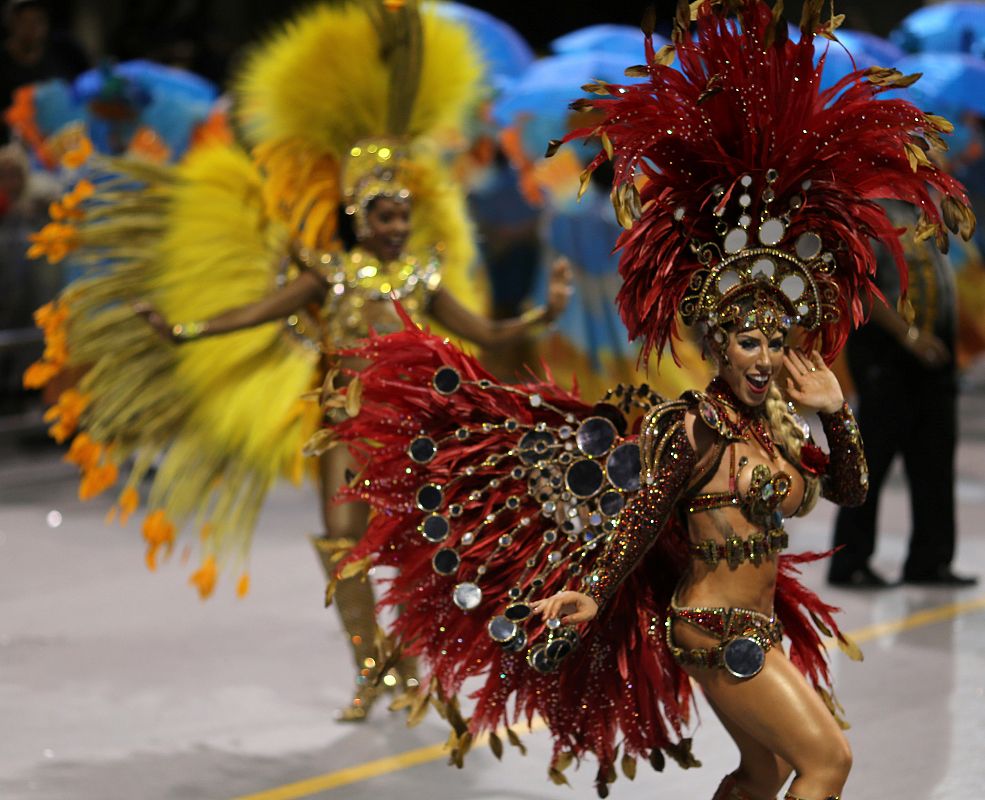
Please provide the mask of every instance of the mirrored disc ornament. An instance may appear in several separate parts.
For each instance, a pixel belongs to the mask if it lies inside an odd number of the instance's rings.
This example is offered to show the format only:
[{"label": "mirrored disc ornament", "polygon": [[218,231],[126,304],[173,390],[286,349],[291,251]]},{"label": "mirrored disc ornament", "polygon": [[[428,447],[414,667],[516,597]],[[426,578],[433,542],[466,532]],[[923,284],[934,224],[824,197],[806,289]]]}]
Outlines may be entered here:
[{"label": "mirrored disc ornament", "polygon": [[457,572],[460,562],[460,557],[456,550],[449,548],[442,548],[437,551],[432,558],[432,565],[435,572],[442,575],[451,575]]},{"label": "mirrored disc ornament", "polygon": [[482,600],[482,591],[479,586],[471,582],[464,582],[456,585],[453,591],[453,602],[460,608],[467,611],[472,610],[478,607]]},{"label": "mirrored disc ornament", "polygon": [[733,254],[738,252],[745,248],[748,241],[748,235],[747,231],[741,228],[734,228],[726,234],[723,244],[724,249],[726,253]]},{"label": "mirrored disc ornament", "polygon": [[601,489],[604,481],[604,473],[598,462],[586,459],[582,459],[573,463],[568,470],[565,477],[565,482],[568,489],[575,496],[581,498],[591,497]]},{"label": "mirrored disc ornament", "polygon": [[518,622],[525,620],[532,614],[532,607],[526,603],[511,603],[504,611],[504,616],[510,620]]},{"label": "mirrored disc ornament", "polygon": [[599,508],[602,514],[608,517],[615,516],[621,511],[625,504],[625,498],[619,491],[608,491],[603,494],[599,500]]},{"label": "mirrored disc ornament", "polygon": [[795,274],[785,276],[780,284],[780,289],[792,302],[796,302],[802,295],[805,288],[805,283],[802,277]]},{"label": "mirrored disc ornament", "polygon": [[604,417],[588,417],[579,427],[575,435],[575,439],[580,451],[588,456],[599,457],[608,452],[616,438],[617,432],[612,422]]},{"label": "mirrored disc ornament", "polygon": [[487,626],[488,633],[493,640],[502,644],[507,643],[515,637],[519,631],[519,626],[505,616],[501,615],[492,618]]},{"label": "mirrored disc ornament", "polygon": [[449,395],[454,393],[460,388],[461,380],[459,373],[454,368],[445,366],[440,368],[436,371],[432,380],[432,384],[436,391],[443,395]]},{"label": "mirrored disc ornament", "polygon": [[751,267],[751,274],[753,278],[759,278],[768,279],[772,278],[775,273],[776,266],[772,259],[763,257],[756,260]]},{"label": "mirrored disc ornament", "polygon": [[723,660],[726,670],[734,676],[741,679],[750,678],[758,674],[765,664],[766,652],[760,643],[754,639],[746,637],[738,637],[727,643],[723,652]]},{"label": "mirrored disc ornament", "polygon": [[560,627],[550,632],[546,645],[546,654],[548,658],[556,663],[561,661],[573,651],[577,646],[579,642],[579,637],[574,628],[568,627]]},{"label": "mirrored disc ornament", "polygon": [[795,248],[798,257],[804,261],[809,261],[815,258],[820,254],[822,247],[822,240],[818,234],[811,232],[805,232],[798,237]]},{"label": "mirrored disc ornament", "polygon": [[540,643],[535,645],[528,651],[527,658],[528,664],[538,672],[545,674],[553,672],[557,669],[557,664],[547,656],[545,643]]},{"label": "mirrored disc ornament", "polygon": [[719,293],[724,294],[732,288],[740,283],[740,277],[734,270],[726,270],[718,277],[717,286]]},{"label": "mirrored disc ornament", "polygon": [[515,637],[511,640],[503,644],[503,647],[510,652],[520,653],[526,646],[528,639],[526,631],[520,627]]},{"label": "mirrored disc ornament", "polygon": [[635,443],[630,442],[621,445],[613,450],[606,462],[606,473],[610,482],[620,490],[634,492],[640,489],[640,480],[641,462],[639,446]]},{"label": "mirrored disc ornament", "polygon": [[450,530],[450,526],[448,520],[442,516],[435,514],[426,517],[421,526],[421,531],[426,539],[432,542],[437,543],[443,541],[448,537]]},{"label": "mirrored disc ornament", "polygon": [[421,510],[433,512],[439,510],[443,502],[443,492],[441,488],[435,484],[425,484],[418,489],[417,496],[417,505]]},{"label": "mirrored disc ornament", "polygon": [[544,431],[530,431],[521,438],[519,445],[519,459],[526,464],[533,464],[547,458],[556,444],[556,440],[551,433]]},{"label": "mirrored disc ornament", "polygon": [[758,236],[760,242],[766,246],[774,246],[780,243],[786,234],[786,225],[780,218],[772,217],[763,222],[759,229]]},{"label": "mirrored disc ornament", "polygon": [[419,464],[425,464],[430,462],[434,457],[437,451],[437,446],[433,439],[429,437],[418,437],[411,442],[407,452],[412,461]]}]

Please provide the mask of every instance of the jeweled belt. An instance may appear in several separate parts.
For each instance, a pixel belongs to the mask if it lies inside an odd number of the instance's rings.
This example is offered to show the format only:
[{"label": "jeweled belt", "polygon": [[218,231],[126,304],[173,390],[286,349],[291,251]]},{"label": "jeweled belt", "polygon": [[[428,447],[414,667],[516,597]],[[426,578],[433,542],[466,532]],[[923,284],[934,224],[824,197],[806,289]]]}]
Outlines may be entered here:
[{"label": "jeweled belt", "polygon": [[694,557],[699,558],[713,568],[721,561],[725,561],[733,569],[747,560],[754,564],[758,564],[767,556],[785,549],[789,546],[789,535],[781,528],[751,534],[746,539],[735,535],[727,538],[724,543],[713,539],[707,539],[691,545],[691,552]]}]

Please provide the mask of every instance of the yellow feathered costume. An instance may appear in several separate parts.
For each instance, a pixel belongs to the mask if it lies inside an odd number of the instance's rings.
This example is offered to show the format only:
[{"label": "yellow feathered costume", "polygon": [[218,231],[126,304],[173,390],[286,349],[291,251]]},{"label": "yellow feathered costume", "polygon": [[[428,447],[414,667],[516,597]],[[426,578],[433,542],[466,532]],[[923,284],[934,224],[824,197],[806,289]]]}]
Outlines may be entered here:
[{"label": "yellow feathered costume", "polygon": [[139,483],[156,467],[143,524],[149,566],[172,548],[178,531],[193,523],[201,533],[202,562],[191,579],[204,596],[211,592],[221,567],[242,569],[238,592],[248,590],[246,563],[252,530],[267,491],[280,476],[299,481],[305,472],[301,446],[319,423],[317,406],[300,398],[322,380],[320,354],[274,323],[177,347],[159,337],[132,309],[133,301],[148,300],[169,319],[202,319],[261,298],[277,288],[290,242],[325,250],[337,249],[337,211],[343,191],[341,168],[355,142],[397,134],[410,144],[400,175],[415,199],[411,249],[441,248],[444,283],[463,299],[476,295],[464,289],[474,253],[462,193],[451,180],[440,158],[422,144],[425,137],[446,137],[476,100],[480,70],[464,28],[413,6],[376,1],[311,8],[253,52],[233,89],[234,127],[249,151],[233,144],[201,147],[174,169],[123,161],[101,161],[59,206],[60,215],[35,237],[34,254],[57,260],[68,253],[92,275],[70,285],[58,300],[37,312],[48,342],[44,358],[25,374],[26,385],[42,386],[67,367],[86,371],[77,387],[63,390],[48,414],[59,442],[75,435],[67,457],[84,471],[80,495],[87,498],[113,485],[123,464],[131,465],[117,506],[123,522],[137,509]]}]

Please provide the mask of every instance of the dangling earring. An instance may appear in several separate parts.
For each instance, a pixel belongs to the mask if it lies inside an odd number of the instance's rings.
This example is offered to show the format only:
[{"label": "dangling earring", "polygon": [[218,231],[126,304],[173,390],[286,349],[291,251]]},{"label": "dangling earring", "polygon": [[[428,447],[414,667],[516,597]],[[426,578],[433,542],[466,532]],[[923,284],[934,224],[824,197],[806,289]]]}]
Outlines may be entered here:
[{"label": "dangling earring", "polygon": [[730,366],[730,361],[727,352],[728,335],[721,327],[716,327],[712,334],[712,339],[715,344],[720,366]]},{"label": "dangling earring", "polygon": [[354,219],[354,230],[357,241],[362,242],[369,238],[371,234],[370,228],[366,216],[365,210],[360,208],[355,212]]}]

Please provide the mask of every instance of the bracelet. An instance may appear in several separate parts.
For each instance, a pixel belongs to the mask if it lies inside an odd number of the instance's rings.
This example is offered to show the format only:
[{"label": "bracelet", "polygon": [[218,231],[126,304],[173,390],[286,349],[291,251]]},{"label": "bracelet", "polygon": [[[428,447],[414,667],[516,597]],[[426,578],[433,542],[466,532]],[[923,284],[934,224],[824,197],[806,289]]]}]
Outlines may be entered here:
[{"label": "bracelet", "polygon": [[173,325],[171,330],[172,336],[176,341],[191,341],[202,337],[208,330],[208,322],[204,321],[196,321],[185,323],[177,323]]},{"label": "bracelet", "polygon": [[548,317],[549,311],[546,306],[538,306],[538,307],[526,310],[520,314],[519,319],[524,325],[530,328],[535,328],[539,326],[546,326],[550,324]]},{"label": "bracelet", "polygon": [[906,333],[906,339],[911,342],[915,342],[919,339],[921,334],[920,329],[916,326],[911,324],[908,329]]}]

